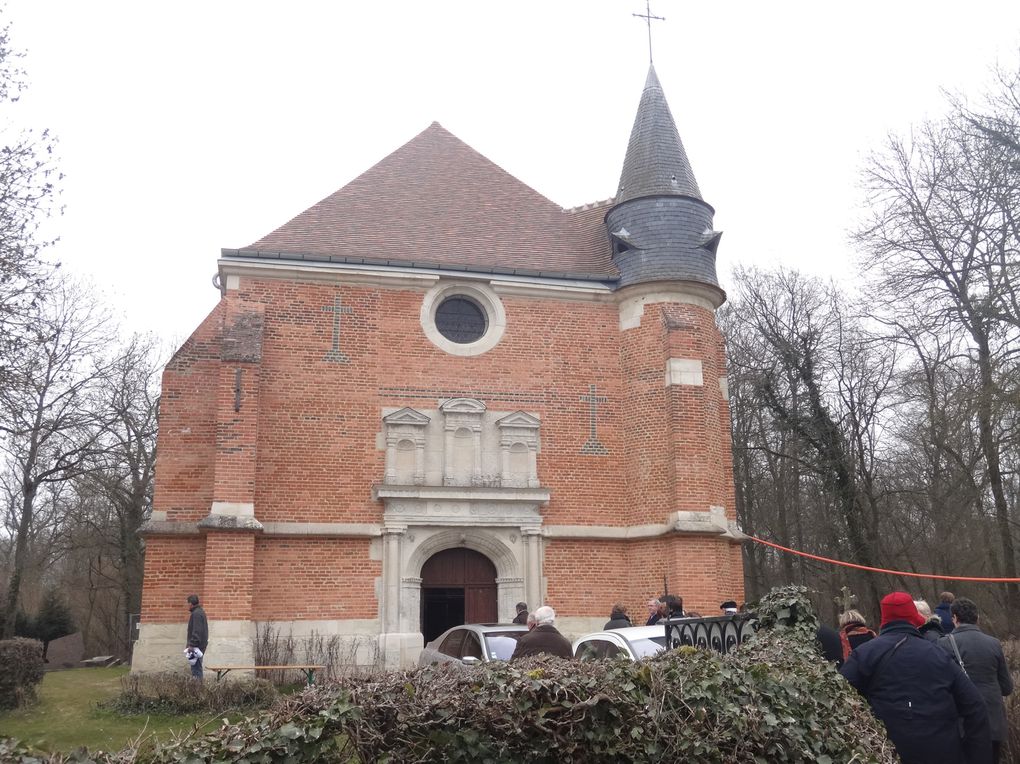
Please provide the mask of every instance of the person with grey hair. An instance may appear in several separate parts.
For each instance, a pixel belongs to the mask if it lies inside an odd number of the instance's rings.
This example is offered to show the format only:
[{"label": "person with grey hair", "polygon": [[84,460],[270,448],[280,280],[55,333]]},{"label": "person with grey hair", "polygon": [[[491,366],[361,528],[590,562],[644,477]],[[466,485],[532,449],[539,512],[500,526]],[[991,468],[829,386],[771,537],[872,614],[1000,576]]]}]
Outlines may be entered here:
[{"label": "person with grey hair", "polygon": [[569,660],[573,658],[571,643],[554,627],[556,613],[550,606],[541,606],[534,612],[536,627],[518,639],[517,645],[510,659],[511,661],[528,656],[543,654],[554,655]]},{"label": "person with grey hair", "polygon": [[913,601],[920,615],[927,621],[917,629],[925,639],[937,643],[945,634],[942,624],[941,618],[937,615],[933,614],[929,604],[923,599]]}]

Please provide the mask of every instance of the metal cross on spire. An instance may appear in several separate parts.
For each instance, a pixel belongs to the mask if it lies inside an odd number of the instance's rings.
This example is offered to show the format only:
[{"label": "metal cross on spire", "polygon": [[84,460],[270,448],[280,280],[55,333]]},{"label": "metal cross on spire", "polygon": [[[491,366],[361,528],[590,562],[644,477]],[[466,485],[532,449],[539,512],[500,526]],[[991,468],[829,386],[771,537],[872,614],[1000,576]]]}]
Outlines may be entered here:
[{"label": "metal cross on spire", "polygon": [[652,47],[651,20],[659,20],[666,21],[665,17],[656,16],[651,14],[650,7],[650,0],[646,0],[646,14],[640,14],[634,13],[633,16],[645,19],[648,27],[649,60],[651,66],[653,64]]}]

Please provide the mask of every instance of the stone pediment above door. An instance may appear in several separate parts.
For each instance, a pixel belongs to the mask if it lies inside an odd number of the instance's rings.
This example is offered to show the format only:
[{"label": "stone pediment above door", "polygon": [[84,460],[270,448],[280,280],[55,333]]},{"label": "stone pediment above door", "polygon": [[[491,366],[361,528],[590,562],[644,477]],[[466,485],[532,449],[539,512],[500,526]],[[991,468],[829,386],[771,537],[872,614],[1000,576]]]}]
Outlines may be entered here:
[{"label": "stone pediment above door", "polygon": [[437,401],[438,409],[391,408],[382,410],[382,441],[386,447],[385,485],[404,485],[489,488],[540,488],[537,455],[540,451],[541,420],[537,413],[522,411],[491,411],[482,400],[461,397]]}]

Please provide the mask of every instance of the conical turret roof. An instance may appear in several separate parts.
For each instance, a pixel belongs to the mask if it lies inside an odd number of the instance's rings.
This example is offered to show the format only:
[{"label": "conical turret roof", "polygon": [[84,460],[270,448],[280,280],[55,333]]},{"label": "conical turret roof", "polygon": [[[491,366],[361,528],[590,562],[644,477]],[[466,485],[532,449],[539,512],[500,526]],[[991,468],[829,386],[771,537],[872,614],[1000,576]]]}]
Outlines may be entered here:
[{"label": "conical turret roof", "polygon": [[701,194],[661,86],[653,66],[650,67],[631,134],[616,199],[617,204],[640,197],[662,195],[688,196],[702,200]]}]

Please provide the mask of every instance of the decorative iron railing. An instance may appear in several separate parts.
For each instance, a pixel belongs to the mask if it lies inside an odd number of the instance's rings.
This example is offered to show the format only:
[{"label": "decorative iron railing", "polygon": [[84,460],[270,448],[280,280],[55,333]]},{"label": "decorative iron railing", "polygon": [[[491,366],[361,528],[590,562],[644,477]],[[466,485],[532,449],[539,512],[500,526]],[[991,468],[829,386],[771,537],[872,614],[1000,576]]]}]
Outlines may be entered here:
[{"label": "decorative iron railing", "polygon": [[682,646],[691,646],[703,649],[709,649],[722,653],[727,653],[750,639],[758,627],[758,622],[753,614],[737,614],[713,617],[686,618],[672,618],[659,621],[665,626],[667,650]]}]

